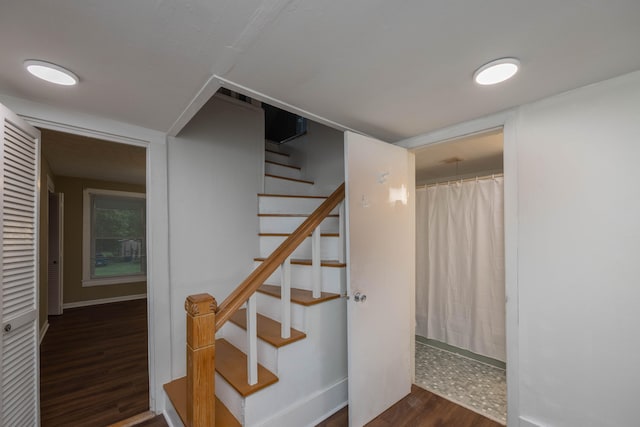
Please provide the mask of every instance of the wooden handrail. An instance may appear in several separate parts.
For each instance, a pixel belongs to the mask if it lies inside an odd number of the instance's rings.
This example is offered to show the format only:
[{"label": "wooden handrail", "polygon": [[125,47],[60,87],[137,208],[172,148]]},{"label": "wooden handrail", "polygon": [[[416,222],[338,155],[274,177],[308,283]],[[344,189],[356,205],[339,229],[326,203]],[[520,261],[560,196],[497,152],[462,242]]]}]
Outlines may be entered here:
[{"label": "wooden handrail", "polygon": [[330,213],[345,197],[345,184],[343,183],[264,261],[230,294],[218,308],[216,315],[215,331],[218,331],[224,324],[276,270]]}]

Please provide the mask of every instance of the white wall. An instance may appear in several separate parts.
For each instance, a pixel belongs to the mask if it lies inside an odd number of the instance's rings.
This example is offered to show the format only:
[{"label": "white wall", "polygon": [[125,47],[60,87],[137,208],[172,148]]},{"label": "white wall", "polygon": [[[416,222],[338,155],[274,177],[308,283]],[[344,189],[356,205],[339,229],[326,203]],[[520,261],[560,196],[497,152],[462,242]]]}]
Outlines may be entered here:
[{"label": "white wall", "polygon": [[308,121],[308,131],[306,135],[282,145],[283,151],[291,153],[295,164],[302,167],[304,177],[315,182],[316,194],[329,195],[344,181],[344,136],[342,132],[315,122]]},{"label": "white wall", "polygon": [[637,400],[640,395],[640,189],[640,72],[631,74],[521,107],[510,125],[514,128],[505,136],[505,153],[511,143],[516,152],[518,228],[517,263],[519,297],[519,415],[533,425],[620,427],[638,425]]},{"label": "white wall", "polygon": [[169,211],[169,228],[172,335],[172,374],[174,378],[185,374],[185,323],[184,300],[190,294],[207,292],[214,296],[219,304],[253,270],[253,257],[258,255],[257,194],[261,191],[264,150],[264,117],[262,109],[227,100],[216,96],[207,103],[177,137],[168,139]]}]

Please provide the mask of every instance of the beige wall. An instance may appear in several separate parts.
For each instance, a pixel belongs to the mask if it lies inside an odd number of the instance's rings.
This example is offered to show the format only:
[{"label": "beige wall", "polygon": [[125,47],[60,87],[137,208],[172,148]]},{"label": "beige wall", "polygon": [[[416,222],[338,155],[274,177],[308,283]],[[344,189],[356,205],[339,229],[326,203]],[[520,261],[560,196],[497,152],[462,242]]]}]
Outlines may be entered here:
[{"label": "beige wall", "polygon": [[48,277],[47,273],[48,259],[48,191],[47,176],[51,174],[49,165],[46,159],[42,157],[40,169],[40,201],[39,224],[39,324],[41,329],[47,321],[48,315]]},{"label": "beige wall", "polygon": [[63,298],[65,304],[69,303],[142,294],[146,294],[146,282],[86,287],[82,287],[82,280],[83,192],[84,188],[91,188],[122,191],[145,192],[145,186],[83,179],[67,177],[56,177],[56,192],[64,193],[64,281]]}]

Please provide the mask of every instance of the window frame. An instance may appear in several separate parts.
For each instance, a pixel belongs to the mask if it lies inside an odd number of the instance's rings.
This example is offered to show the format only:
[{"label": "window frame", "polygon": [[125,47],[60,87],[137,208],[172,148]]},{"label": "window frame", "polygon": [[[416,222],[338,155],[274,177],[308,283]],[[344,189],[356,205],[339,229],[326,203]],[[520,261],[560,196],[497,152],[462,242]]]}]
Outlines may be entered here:
[{"label": "window frame", "polygon": [[[83,191],[83,232],[82,259],[82,287],[88,287],[142,282],[147,282],[147,273],[142,273],[108,277],[102,278],[91,278],[91,195],[122,197],[144,199],[146,208],[146,193],[110,190],[91,188],[85,188]],[[146,259],[146,249],[147,247],[145,243],[145,261]],[[145,240],[146,238],[146,223],[145,225]],[[146,212],[145,214],[145,223],[146,221]]]}]

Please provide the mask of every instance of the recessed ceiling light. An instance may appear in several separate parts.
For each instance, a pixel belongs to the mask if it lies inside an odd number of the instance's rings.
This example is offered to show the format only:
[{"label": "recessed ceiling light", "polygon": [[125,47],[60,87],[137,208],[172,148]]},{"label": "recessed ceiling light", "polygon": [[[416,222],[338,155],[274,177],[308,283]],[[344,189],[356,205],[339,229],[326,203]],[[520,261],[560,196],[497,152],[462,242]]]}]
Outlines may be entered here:
[{"label": "recessed ceiling light", "polygon": [[24,65],[28,72],[41,79],[55,84],[69,86],[76,85],[80,79],[72,72],[58,65],[40,60],[25,60]]},{"label": "recessed ceiling light", "polygon": [[481,85],[491,85],[503,82],[514,76],[518,71],[520,64],[519,60],[512,58],[504,58],[495,60],[488,63],[479,68],[474,74],[474,81]]}]

